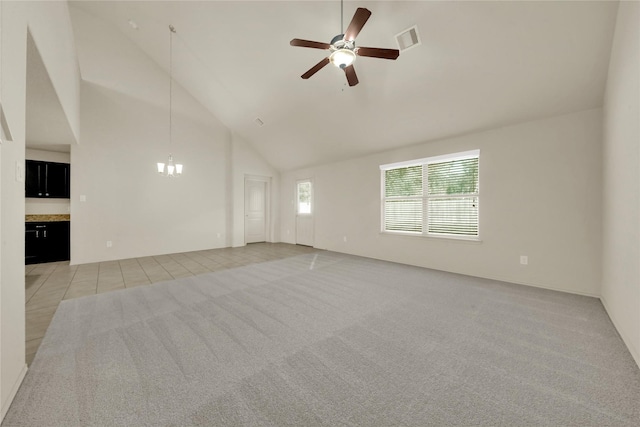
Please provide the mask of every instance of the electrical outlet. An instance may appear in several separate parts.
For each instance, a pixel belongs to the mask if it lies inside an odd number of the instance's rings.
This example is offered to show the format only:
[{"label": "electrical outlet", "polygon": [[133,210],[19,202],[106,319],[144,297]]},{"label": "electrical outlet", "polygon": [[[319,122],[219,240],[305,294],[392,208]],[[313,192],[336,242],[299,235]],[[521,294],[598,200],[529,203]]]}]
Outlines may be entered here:
[{"label": "electrical outlet", "polygon": [[112,246],[112,241],[108,240],[107,242],[106,240],[106,246],[107,248],[111,248]]},{"label": "electrical outlet", "polygon": [[221,233],[217,233],[217,238],[221,238]]},{"label": "electrical outlet", "polygon": [[523,265],[528,265],[528,256],[524,255],[521,255],[520,258],[520,264]]},{"label": "electrical outlet", "polygon": [[347,236],[343,236],[343,242],[347,242]]}]

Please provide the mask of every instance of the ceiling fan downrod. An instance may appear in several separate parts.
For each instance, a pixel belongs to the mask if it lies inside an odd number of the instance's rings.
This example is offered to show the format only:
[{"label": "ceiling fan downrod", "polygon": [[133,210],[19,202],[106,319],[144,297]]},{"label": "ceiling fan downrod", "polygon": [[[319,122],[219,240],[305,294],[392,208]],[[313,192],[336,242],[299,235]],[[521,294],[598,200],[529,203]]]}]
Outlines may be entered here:
[{"label": "ceiling fan downrod", "polygon": [[[344,34],[343,15],[343,0],[341,0],[341,15],[340,28],[340,32],[343,36]],[[332,43],[333,45],[333,42]]]}]

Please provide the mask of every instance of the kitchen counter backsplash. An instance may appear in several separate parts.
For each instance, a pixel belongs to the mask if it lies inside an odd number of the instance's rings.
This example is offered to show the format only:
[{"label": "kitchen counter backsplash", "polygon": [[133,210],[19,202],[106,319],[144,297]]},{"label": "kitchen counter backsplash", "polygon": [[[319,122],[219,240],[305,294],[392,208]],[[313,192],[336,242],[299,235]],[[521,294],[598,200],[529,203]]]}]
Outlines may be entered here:
[{"label": "kitchen counter backsplash", "polygon": [[70,214],[32,214],[28,215],[25,215],[25,222],[53,222],[70,221]]}]

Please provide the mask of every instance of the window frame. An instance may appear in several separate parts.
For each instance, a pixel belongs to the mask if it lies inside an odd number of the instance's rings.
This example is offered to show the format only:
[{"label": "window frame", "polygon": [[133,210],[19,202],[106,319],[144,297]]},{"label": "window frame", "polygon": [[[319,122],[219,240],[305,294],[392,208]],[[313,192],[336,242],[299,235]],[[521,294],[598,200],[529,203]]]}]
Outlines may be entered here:
[{"label": "window frame", "polygon": [[[480,210],[479,206],[480,192],[480,149],[466,151],[430,157],[380,165],[380,180],[381,202],[380,207],[381,211],[380,233],[384,234],[443,239],[449,239],[467,241],[480,241]],[[427,191],[428,187],[428,165],[431,164],[462,160],[478,158],[478,176],[477,185],[478,191],[471,196],[477,198],[478,212],[477,235],[460,235],[445,233],[434,233],[428,231],[428,211],[429,207],[428,200],[431,198],[442,198],[442,195],[429,195]],[[385,201],[394,199],[399,200],[404,200],[417,199],[422,200],[422,232],[388,230],[385,229],[386,221]],[[411,167],[413,166],[422,166],[422,194],[419,196],[398,196],[386,197],[385,192],[385,172],[389,170]],[[459,195],[445,196],[443,197],[460,198],[469,197],[471,194],[461,194]]]},{"label": "window frame", "polygon": [[[296,215],[301,216],[312,216],[314,211],[313,194],[314,189],[313,188],[313,179],[302,179],[296,181],[295,200],[295,205]],[[300,193],[299,188],[300,184],[304,184],[309,182],[309,206],[310,212],[300,212],[300,205],[299,201]]]}]

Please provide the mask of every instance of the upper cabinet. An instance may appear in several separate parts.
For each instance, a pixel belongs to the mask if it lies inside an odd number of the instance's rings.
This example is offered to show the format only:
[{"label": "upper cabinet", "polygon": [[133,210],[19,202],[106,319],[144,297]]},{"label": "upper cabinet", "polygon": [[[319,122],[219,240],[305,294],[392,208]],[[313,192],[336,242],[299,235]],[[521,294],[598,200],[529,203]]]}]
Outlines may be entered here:
[{"label": "upper cabinet", "polygon": [[30,160],[26,160],[26,170],[25,197],[40,198],[70,198],[70,165],[66,163],[60,163]]}]

